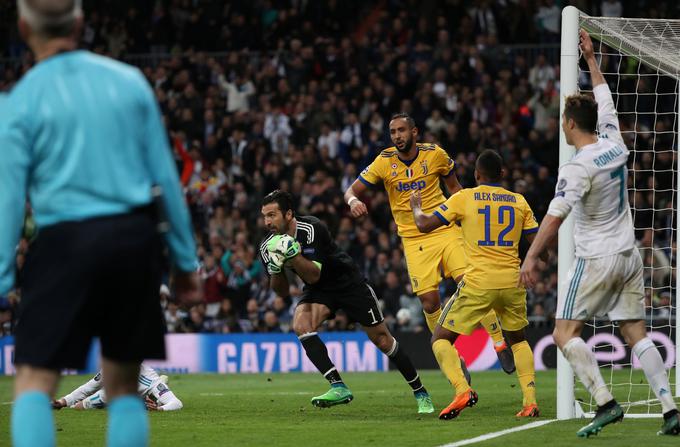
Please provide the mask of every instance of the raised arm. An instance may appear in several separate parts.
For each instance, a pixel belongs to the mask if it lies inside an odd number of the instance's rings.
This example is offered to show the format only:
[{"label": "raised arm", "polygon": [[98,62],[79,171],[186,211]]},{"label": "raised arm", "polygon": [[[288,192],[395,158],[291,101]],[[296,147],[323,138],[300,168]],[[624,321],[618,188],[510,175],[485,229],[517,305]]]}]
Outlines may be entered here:
[{"label": "raised arm", "polygon": [[579,35],[580,39],[580,47],[584,58],[588,65],[589,71],[590,71],[593,88],[606,83],[604,78],[599,68],[599,66],[594,54],[594,49],[592,41],[588,33],[582,28]]},{"label": "raised arm", "polygon": [[590,71],[594,97],[598,105],[598,130],[600,137],[610,139],[621,144],[626,150],[623,139],[620,133],[620,125],[610,89],[601,72],[595,56],[592,40],[586,31],[582,29],[580,31],[580,45],[583,56],[587,63]]}]

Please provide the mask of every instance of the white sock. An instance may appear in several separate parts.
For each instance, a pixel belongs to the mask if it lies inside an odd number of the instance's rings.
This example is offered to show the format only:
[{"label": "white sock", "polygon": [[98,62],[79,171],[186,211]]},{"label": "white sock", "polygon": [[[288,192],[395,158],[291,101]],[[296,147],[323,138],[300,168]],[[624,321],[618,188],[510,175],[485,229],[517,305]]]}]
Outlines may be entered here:
[{"label": "white sock", "polygon": [[632,349],[639,361],[642,367],[648,381],[654,393],[661,403],[663,414],[676,408],[671,391],[667,374],[663,361],[656,347],[650,338],[646,337],[635,344]]},{"label": "white sock", "polygon": [[613,396],[609,391],[605,384],[601,374],[596,360],[591,350],[586,344],[582,338],[576,337],[568,341],[563,347],[562,352],[569,362],[577,376],[586,387],[596,401],[597,405],[601,406],[612,400]]}]

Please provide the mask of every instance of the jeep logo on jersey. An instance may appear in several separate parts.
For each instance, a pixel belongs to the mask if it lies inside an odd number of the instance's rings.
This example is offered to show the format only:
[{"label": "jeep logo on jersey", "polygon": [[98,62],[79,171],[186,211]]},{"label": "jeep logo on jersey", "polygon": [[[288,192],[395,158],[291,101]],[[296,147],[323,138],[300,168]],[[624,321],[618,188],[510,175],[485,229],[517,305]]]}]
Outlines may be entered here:
[{"label": "jeep logo on jersey", "polygon": [[420,190],[424,189],[427,183],[423,180],[419,181],[407,182],[399,182],[396,187],[396,191],[402,192]]}]

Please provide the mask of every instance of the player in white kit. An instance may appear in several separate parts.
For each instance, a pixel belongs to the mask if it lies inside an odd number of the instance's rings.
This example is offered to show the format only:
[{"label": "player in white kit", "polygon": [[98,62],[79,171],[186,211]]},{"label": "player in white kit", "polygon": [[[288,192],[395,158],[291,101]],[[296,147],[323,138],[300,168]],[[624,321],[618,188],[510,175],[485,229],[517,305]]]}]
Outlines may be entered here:
[{"label": "player in white kit", "polygon": [[[138,381],[138,393],[144,398],[148,409],[152,410],[167,411],[179,410],[184,405],[167,386],[167,377],[158,375],[155,370],[142,363],[140,367],[140,373]],[[92,379],[62,398],[53,402],[53,408],[58,409],[65,407],[80,409],[98,409],[106,407],[107,399],[103,386],[102,373],[100,370]]]},{"label": "player in white kit", "polygon": [[591,40],[586,31],[580,30],[580,47],[590,70],[595,101],[589,96],[578,94],[567,97],[562,122],[567,143],[576,147],[576,155],[560,168],[555,196],[522,265],[520,281],[530,288],[538,281],[538,256],[556,235],[562,222],[572,212],[575,216],[575,262],[569,273],[567,294],[558,302],[554,339],[576,374],[597,402],[598,410],[594,419],[576,433],[582,437],[597,434],[607,424],[620,421],[624,413],[605,384],[592,351],[580,336],[585,322],[594,317],[606,317],[617,322],[627,343],[638,358],[651,387],[662,406],[665,421],[659,433],[677,435],[680,431],[680,421],[662,359],[655,345],[646,335],[642,259],[636,247],[627,190],[627,161],[629,152],[620,133],[619,124],[610,90],[598,67]]}]

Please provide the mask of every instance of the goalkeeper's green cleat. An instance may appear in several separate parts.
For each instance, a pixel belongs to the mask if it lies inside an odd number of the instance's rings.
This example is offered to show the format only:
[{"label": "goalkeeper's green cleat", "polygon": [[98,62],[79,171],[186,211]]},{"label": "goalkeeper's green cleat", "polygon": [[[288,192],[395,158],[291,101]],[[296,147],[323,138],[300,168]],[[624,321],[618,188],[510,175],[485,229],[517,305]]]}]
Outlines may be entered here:
[{"label": "goalkeeper's green cleat", "polygon": [[660,431],[657,432],[657,435],[676,435],[680,434],[680,417],[676,410],[676,412],[669,415],[669,417],[664,417],[664,422],[662,426]]},{"label": "goalkeeper's green cleat", "polygon": [[434,413],[435,410],[430,396],[427,392],[420,393],[420,392],[415,395],[418,407],[418,414],[429,414]]},{"label": "goalkeeper's green cleat", "polygon": [[312,398],[311,402],[313,406],[324,408],[335,406],[335,405],[346,404],[353,400],[353,396],[350,390],[345,386],[333,386],[330,390],[323,394]]},{"label": "goalkeeper's green cleat", "polygon": [[597,435],[602,429],[604,427],[609,424],[618,422],[622,420],[624,416],[624,412],[618,403],[613,401],[609,404],[605,404],[605,406],[598,408],[596,415],[590,423],[577,431],[577,437],[588,437],[591,435]]}]

